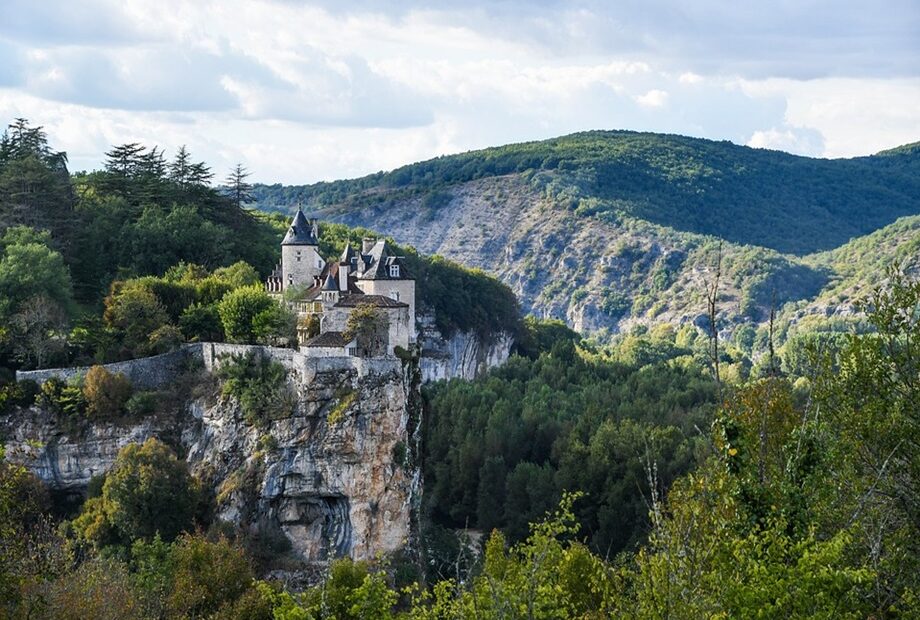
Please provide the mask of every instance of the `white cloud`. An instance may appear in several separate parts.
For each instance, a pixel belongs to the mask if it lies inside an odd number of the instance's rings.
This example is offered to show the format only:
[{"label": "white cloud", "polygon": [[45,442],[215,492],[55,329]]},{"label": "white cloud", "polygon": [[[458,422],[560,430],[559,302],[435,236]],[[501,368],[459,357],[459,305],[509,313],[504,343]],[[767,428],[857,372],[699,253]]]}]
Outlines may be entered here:
[{"label": "white cloud", "polygon": [[717,7],[712,0],[677,7],[665,0],[619,3],[615,11],[599,0],[488,3],[477,0],[460,8],[425,1],[347,3],[256,0],[159,0],[89,0],[76,12],[48,0],[11,0],[15,20],[0,22],[0,121],[22,115],[47,126],[56,147],[69,150],[74,168],[95,167],[110,144],[136,140],[173,149],[184,143],[220,171],[241,159],[261,181],[304,182],[363,174],[446,153],[591,129],[619,128],[680,133],[826,156],[863,154],[920,138],[920,85],[916,63],[918,10],[906,0],[893,0],[887,11],[866,11],[856,0],[831,6],[827,0],[765,8]]},{"label": "white cloud", "polygon": [[635,99],[640,105],[648,107],[657,108],[664,107],[667,103],[669,97],[668,92],[658,89],[652,89],[643,95],[635,97]]},{"label": "white cloud", "polygon": [[755,131],[747,142],[747,146],[776,150],[780,150],[796,154],[811,156],[822,156],[824,152],[824,140],[822,134],[814,129],[802,128],[784,127]]}]

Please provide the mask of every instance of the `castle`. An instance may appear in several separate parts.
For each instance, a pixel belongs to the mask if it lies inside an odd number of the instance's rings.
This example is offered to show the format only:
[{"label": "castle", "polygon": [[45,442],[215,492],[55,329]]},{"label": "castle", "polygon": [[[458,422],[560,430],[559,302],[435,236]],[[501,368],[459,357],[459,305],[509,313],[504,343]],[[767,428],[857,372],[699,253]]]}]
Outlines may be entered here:
[{"label": "castle", "polygon": [[[348,243],[339,258],[322,259],[319,249],[319,233],[317,221],[309,221],[299,208],[281,244],[281,261],[265,282],[267,292],[287,304],[296,312],[298,319],[297,334],[301,352],[316,357],[361,356],[394,356],[397,347],[407,349],[416,342],[415,321],[415,281],[407,271],[402,257],[395,255],[384,240],[364,237],[360,248],[353,248]],[[353,336],[346,338],[351,314],[360,309],[363,320],[374,319],[373,331],[378,332],[373,348]]]}]

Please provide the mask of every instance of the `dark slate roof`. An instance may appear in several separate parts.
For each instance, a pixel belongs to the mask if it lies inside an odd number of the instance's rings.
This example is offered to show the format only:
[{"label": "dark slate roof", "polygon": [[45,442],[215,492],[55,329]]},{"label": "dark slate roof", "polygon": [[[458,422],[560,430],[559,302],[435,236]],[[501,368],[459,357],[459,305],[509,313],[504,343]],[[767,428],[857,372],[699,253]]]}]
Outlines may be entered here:
[{"label": "dark slate roof", "polygon": [[329,331],[318,335],[312,338],[301,345],[303,347],[344,347],[349,343],[345,338],[342,332]]},{"label": "dark slate roof", "polygon": [[[378,240],[368,254],[363,256],[366,267],[364,271],[358,277],[363,280],[383,280],[387,279],[406,280],[413,279],[408,274],[401,258],[390,254],[389,248],[384,240]],[[395,264],[400,265],[400,276],[397,278],[392,278],[389,274],[389,266]]]},{"label": "dark slate roof", "polygon": [[301,209],[298,209],[281,244],[284,245],[318,245],[318,240],[312,235],[312,227]]},{"label": "dark slate roof", "polygon": [[336,281],[331,272],[326,276],[326,278],[323,287],[323,291],[338,291],[338,285]]},{"label": "dark slate roof", "polygon": [[342,254],[340,258],[340,262],[350,264],[353,257],[356,257],[356,253],[349,243],[347,242]]},{"label": "dark slate roof", "polygon": [[380,295],[370,295],[348,294],[342,296],[334,307],[356,307],[360,305],[369,305],[382,308],[408,308],[408,304],[398,301],[386,296]]}]

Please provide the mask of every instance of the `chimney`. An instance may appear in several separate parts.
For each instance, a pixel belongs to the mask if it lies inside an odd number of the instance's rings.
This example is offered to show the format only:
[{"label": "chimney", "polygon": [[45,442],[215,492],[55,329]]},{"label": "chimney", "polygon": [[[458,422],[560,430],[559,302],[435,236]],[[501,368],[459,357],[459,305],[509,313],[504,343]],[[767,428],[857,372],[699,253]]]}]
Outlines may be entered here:
[{"label": "chimney", "polygon": [[368,254],[376,243],[376,239],[372,237],[364,237],[362,240],[362,254]]},{"label": "chimney", "polygon": [[339,264],[338,273],[339,290],[344,293],[348,291],[349,267],[348,263],[343,262]]}]

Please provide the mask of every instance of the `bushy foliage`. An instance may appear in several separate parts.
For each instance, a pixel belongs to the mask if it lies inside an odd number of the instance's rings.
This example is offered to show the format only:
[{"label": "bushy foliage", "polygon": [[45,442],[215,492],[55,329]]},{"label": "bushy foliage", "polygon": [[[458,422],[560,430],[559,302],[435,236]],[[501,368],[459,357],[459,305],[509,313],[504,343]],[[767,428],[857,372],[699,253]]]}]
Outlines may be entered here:
[{"label": "bushy foliage", "polygon": [[171,541],[181,533],[192,529],[199,501],[198,483],[190,476],[186,463],[178,460],[169,448],[155,439],[149,439],[143,444],[130,444],[121,450],[111,470],[107,473],[100,496],[87,500],[80,516],[72,522],[76,536],[98,548],[114,545],[128,546],[137,539],[150,540],[157,534],[165,541]]},{"label": "bushy foliage", "polygon": [[349,314],[343,335],[346,341],[355,340],[362,355],[373,357],[383,355],[387,340],[388,318],[384,312],[368,304],[362,304],[357,307]]},{"label": "bushy foliage", "polygon": [[87,403],[83,388],[83,377],[77,375],[69,381],[65,382],[55,377],[50,378],[42,384],[36,401],[46,410],[58,415],[76,419],[85,415],[87,408]]},{"label": "bushy foliage", "polygon": [[222,382],[222,392],[224,396],[235,398],[239,403],[245,417],[250,424],[259,425],[264,424],[273,417],[286,412],[292,406],[287,379],[287,372],[283,365],[255,352],[251,352],[244,355],[235,355],[222,360],[216,373]]},{"label": "bushy foliage", "polygon": [[227,604],[231,604],[241,597],[252,585],[254,575],[244,551],[223,537],[212,543],[197,536],[184,535],[172,547],[169,554],[169,585],[166,601],[168,617],[209,617]]},{"label": "bushy foliage", "polygon": [[230,342],[254,344],[258,341],[268,339],[275,336],[282,337],[285,331],[290,331],[291,327],[285,324],[283,318],[284,312],[277,303],[260,287],[244,287],[228,293],[218,305],[218,312],[221,319],[223,330]]},{"label": "bushy foliage", "polygon": [[83,393],[87,406],[87,414],[90,419],[101,421],[112,419],[119,416],[123,413],[125,405],[132,394],[132,388],[130,380],[122,373],[113,374],[104,367],[97,365],[90,368],[87,372],[83,382]]}]

